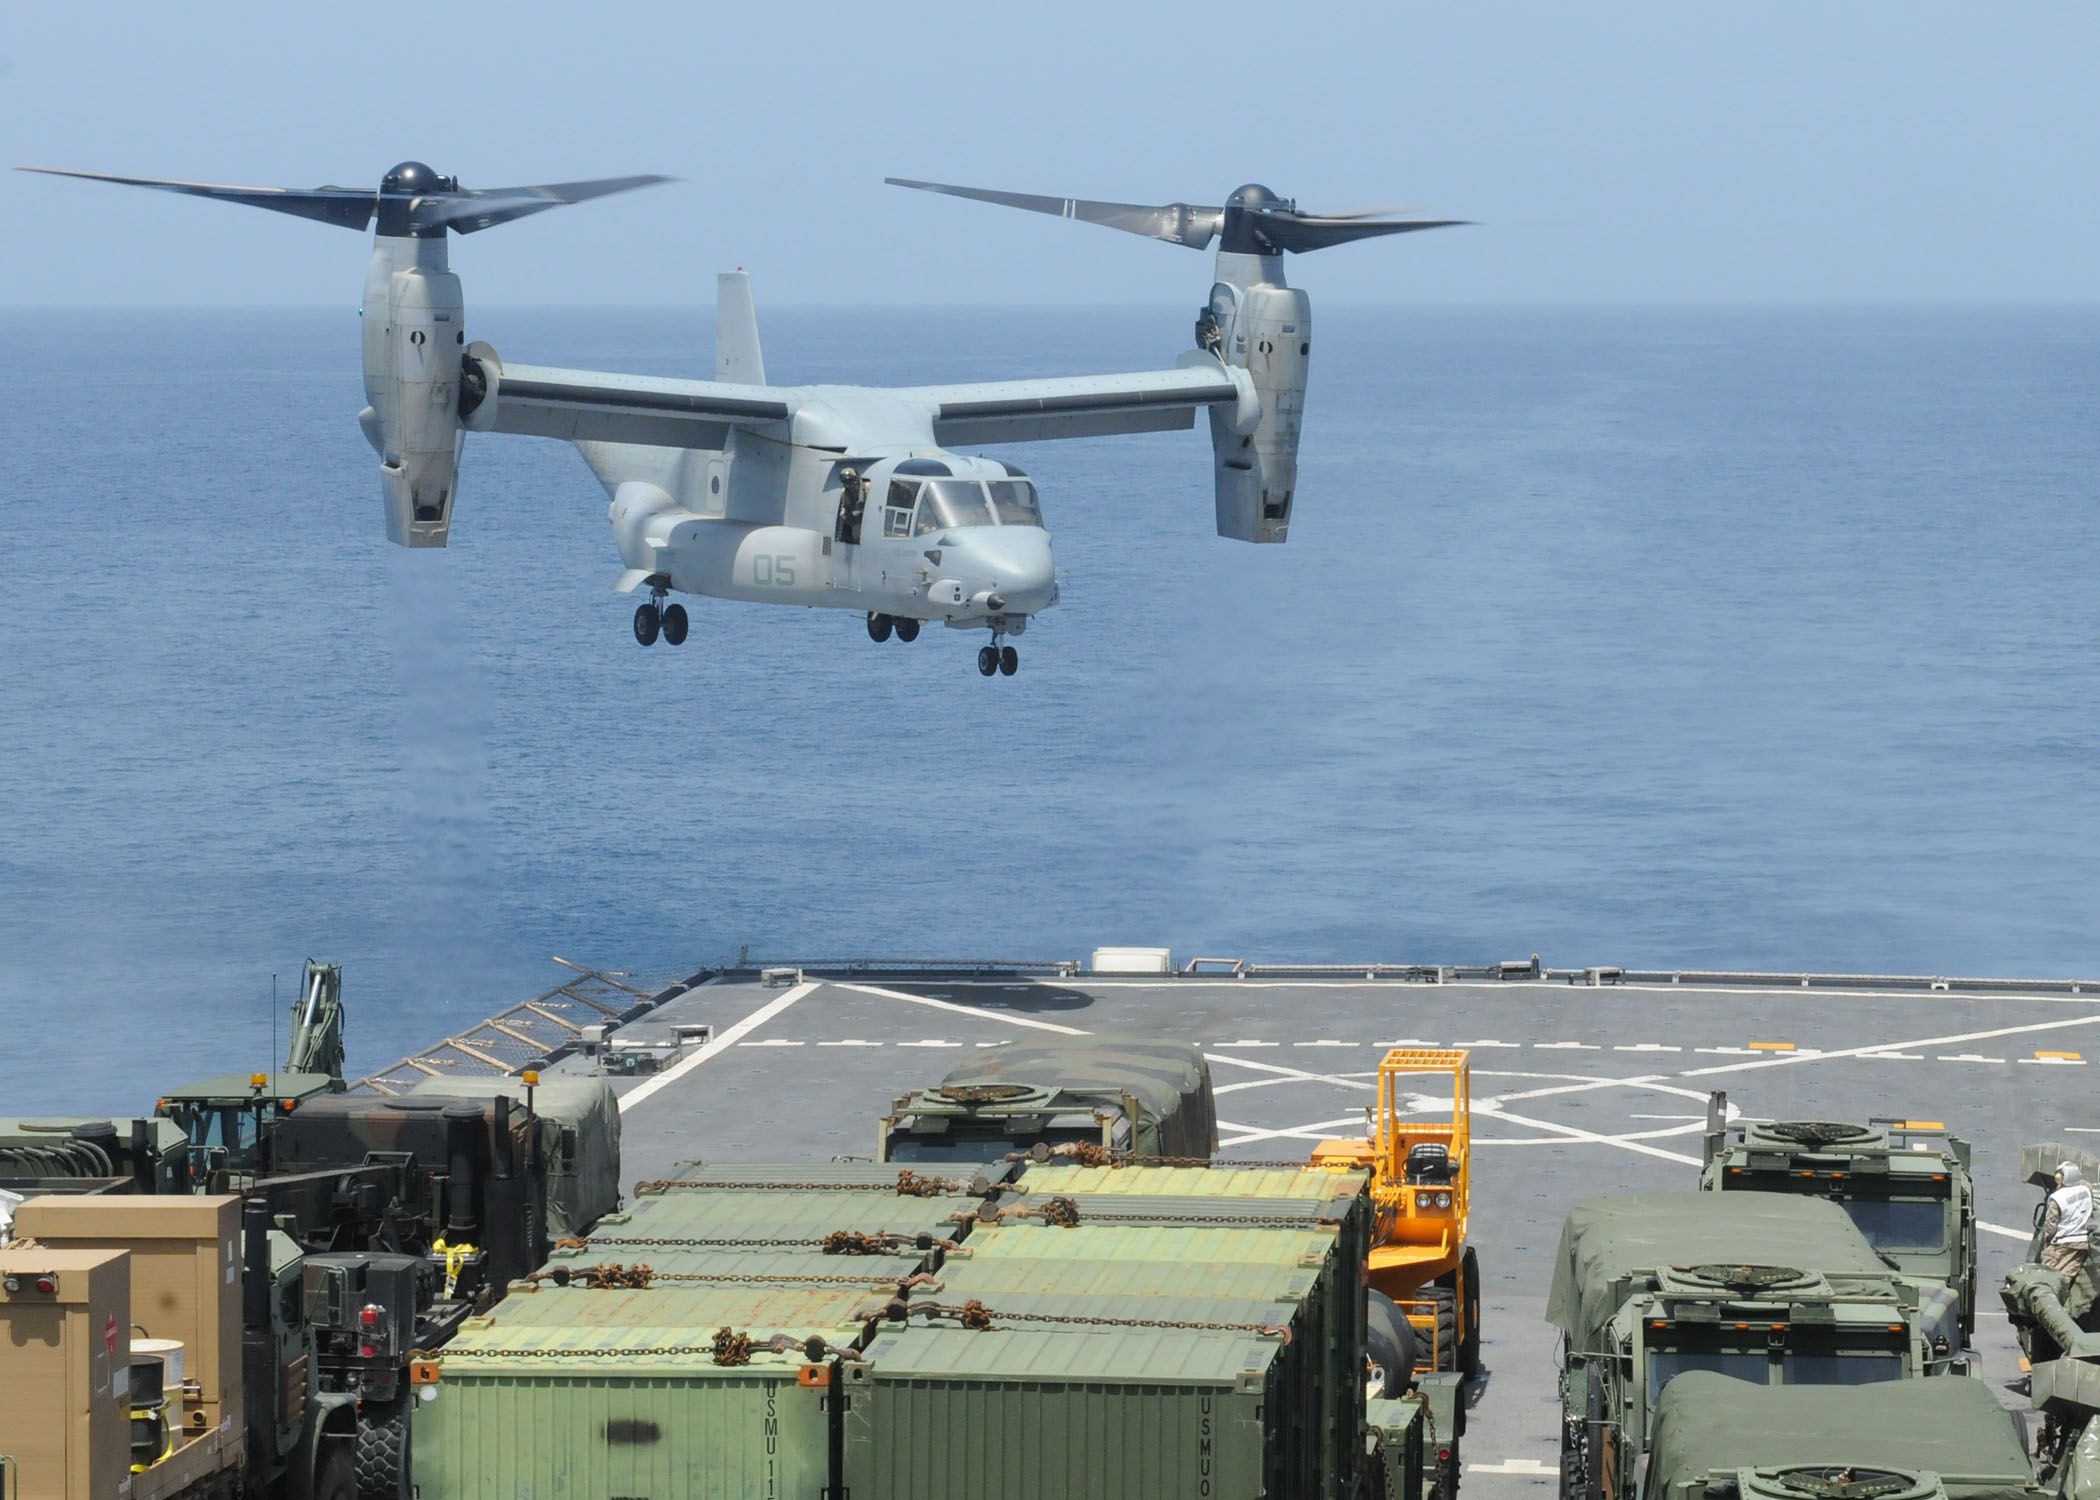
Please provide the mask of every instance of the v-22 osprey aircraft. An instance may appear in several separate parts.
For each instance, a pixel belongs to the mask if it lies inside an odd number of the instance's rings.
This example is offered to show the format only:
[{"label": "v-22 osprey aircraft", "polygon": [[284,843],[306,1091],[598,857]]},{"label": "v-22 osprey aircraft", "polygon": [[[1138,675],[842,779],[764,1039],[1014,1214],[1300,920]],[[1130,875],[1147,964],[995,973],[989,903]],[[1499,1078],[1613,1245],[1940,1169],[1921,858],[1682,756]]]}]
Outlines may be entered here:
[{"label": "v-22 osprey aircraft", "polygon": [[1206,409],[1212,438],[1217,533],[1243,542],[1282,543],[1288,536],[1311,339],[1310,301],[1284,280],[1283,255],[1464,221],[1304,213],[1258,184],[1240,187],[1219,207],[1101,203],[889,178],[891,184],[1081,220],[1199,250],[1218,239],[1214,283],[1195,323],[1195,345],[1164,371],[905,388],[767,384],[749,278],[741,271],[719,277],[715,379],[670,379],[509,363],[485,342],[467,342],[461,279],[449,269],[447,240],[548,209],[669,180],[643,176],[477,191],[412,160],[390,170],[377,188],[272,189],[24,168],[238,202],[375,234],[363,306],[364,432],[378,456],[387,537],[406,547],[443,547],[449,538],[466,432],[496,432],[571,441],[609,493],[621,592],[649,591],[632,618],[636,642],[683,644],[691,623],[672,593],[861,611],[873,640],[914,640],[925,622],[991,633],[976,660],[983,676],[1017,672],[1016,638],[1059,594],[1037,488],[1013,463],[955,452],[956,448],[1186,428]]}]

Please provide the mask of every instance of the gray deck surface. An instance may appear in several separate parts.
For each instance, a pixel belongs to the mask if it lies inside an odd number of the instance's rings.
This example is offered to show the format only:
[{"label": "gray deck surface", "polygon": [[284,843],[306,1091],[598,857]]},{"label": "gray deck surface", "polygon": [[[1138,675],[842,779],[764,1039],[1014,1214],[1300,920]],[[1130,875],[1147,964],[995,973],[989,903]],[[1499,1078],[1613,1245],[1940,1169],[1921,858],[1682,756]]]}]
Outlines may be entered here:
[{"label": "gray deck surface", "polygon": [[[656,1075],[621,1082],[627,1181],[664,1175],[675,1161],[819,1160],[872,1153],[875,1120],[901,1092],[937,1081],[963,1050],[1052,1031],[1139,1030],[1199,1041],[1213,1063],[1225,1157],[1301,1159],[1319,1138],[1360,1133],[1379,1057],[1394,1042],[1472,1048],[1475,1146],[1472,1237],[1484,1266],[1484,1379],[1477,1393],[1463,1452],[1468,1500],[1551,1494],[1558,1451],[1553,1339],[1543,1316],[1551,1255],[1567,1208],[1588,1195],[1695,1187],[1707,1092],[1718,1087],[1750,1118],[1934,1119],[1974,1141],[1982,1244],[1978,1340],[1990,1384],[2012,1406],[2017,1355],[1994,1292],[2022,1252],[2035,1194],[2017,1180],[2022,1143],[2100,1133],[2100,1113],[2081,1105],[2094,1086],[2083,1053],[2100,1054],[2100,994],[1976,995],[1858,990],[1497,982],[1475,984],[1087,976],[1044,981],[884,979],[775,986],[717,982],[690,991],[619,1032],[633,1042],[699,1022],[714,1032]],[[557,1065],[565,1072],[593,1066],[574,1057]]]}]

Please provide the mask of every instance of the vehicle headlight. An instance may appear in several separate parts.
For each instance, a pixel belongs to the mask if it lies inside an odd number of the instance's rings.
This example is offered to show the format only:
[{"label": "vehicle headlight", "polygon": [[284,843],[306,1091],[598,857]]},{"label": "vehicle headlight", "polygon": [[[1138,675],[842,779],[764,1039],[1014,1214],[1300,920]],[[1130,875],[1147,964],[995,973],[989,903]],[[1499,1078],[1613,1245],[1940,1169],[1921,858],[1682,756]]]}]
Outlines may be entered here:
[{"label": "vehicle headlight", "polygon": [[1417,1209],[1429,1209],[1433,1204],[1433,1194],[1426,1192],[1418,1192],[1415,1196],[1415,1205]]},{"label": "vehicle headlight", "polygon": [[1435,1206],[1440,1209],[1449,1209],[1452,1205],[1452,1195],[1448,1192],[1439,1192],[1435,1197]]}]

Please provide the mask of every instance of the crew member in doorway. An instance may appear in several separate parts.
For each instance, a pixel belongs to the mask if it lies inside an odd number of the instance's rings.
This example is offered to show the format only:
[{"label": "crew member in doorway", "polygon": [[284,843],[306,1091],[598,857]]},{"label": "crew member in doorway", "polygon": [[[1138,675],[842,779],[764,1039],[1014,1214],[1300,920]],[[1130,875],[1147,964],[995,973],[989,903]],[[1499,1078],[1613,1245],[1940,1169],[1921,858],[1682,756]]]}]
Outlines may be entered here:
[{"label": "crew member in doorway", "polygon": [[2060,1163],[2055,1176],[2057,1187],[2049,1196],[2042,1227],[2042,1265],[2069,1278],[2076,1278],[2087,1259],[2093,1208],[2093,1191],[2083,1180],[2081,1169],[2073,1162]]},{"label": "crew member in doorway", "polygon": [[860,540],[866,493],[866,481],[850,466],[841,471],[842,493],[838,512],[836,538],[841,543],[857,545]]}]

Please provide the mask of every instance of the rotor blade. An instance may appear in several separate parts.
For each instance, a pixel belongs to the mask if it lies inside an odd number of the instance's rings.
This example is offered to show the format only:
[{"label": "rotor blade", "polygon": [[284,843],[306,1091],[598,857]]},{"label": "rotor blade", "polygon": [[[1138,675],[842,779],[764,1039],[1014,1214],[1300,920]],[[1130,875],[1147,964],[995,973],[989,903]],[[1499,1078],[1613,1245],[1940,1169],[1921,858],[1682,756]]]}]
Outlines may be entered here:
[{"label": "rotor blade", "polygon": [[1277,250],[1302,253],[1384,235],[1463,225],[1472,221],[1443,220],[1371,221],[1315,217],[1282,213],[1270,213],[1257,216],[1256,234]]},{"label": "rotor blade", "polygon": [[329,187],[306,190],[220,185],[40,167],[20,167],[16,170],[153,188],[245,204],[361,231],[374,214],[377,196],[372,190]]},{"label": "rotor blade", "polygon": [[1096,224],[1197,249],[1205,248],[1216,235],[1222,221],[1223,209],[1185,204],[1139,205],[1050,197],[886,177],[887,184],[992,203]]},{"label": "rotor blade", "polygon": [[1382,219],[1393,215],[1421,213],[1421,205],[1396,205],[1379,206],[1350,212],[1321,214],[1308,216],[1323,219],[1348,220]]},{"label": "rotor blade", "polygon": [[420,224],[445,224],[463,235],[549,209],[674,180],[666,175],[646,174],[616,178],[485,190],[462,190],[419,198],[412,213]]}]

